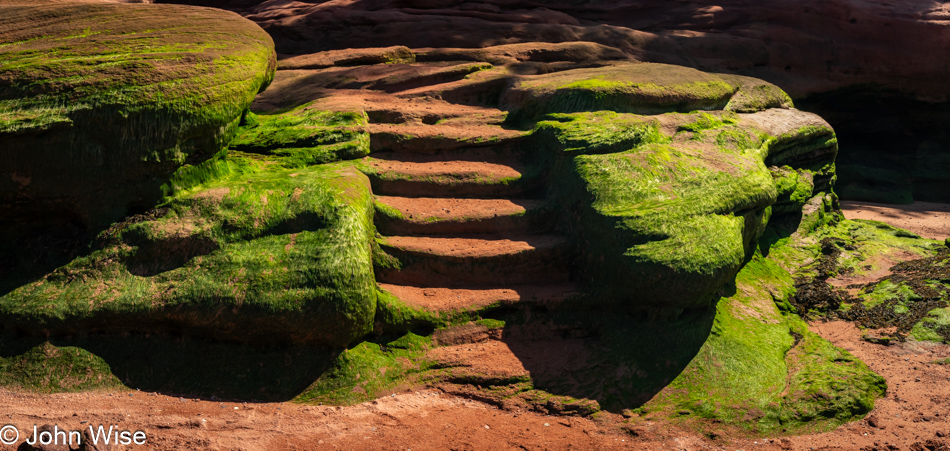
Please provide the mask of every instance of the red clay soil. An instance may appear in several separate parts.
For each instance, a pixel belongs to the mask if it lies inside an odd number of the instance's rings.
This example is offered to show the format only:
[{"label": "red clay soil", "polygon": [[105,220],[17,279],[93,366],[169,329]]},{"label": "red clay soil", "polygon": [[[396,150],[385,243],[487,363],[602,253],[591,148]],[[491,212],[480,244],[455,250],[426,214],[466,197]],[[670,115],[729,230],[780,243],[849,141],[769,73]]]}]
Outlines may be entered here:
[{"label": "red clay soil", "polygon": [[[443,393],[436,389],[406,390],[350,407],[306,406],[289,403],[250,404],[197,400],[140,392],[113,392],[46,395],[0,390],[1,423],[14,425],[24,430],[47,423],[74,430],[92,425],[113,424],[125,429],[146,431],[150,450],[200,449],[213,450],[313,450],[336,449],[363,450],[476,450],[541,449],[736,450],[857,450],[862,449],[899,450],[944,449],[950,428],[950,366],[929,363],[950,356],[950,346],[907,343],[886,346],[860,341],[861,333],[851,323],[839,322],[813,324],[811,329],[857,356],[888,381],[888,393],[865,420],[849,424],[827,433],[783,438],[718,438],[713,440],[672,424],[643,422],[631,427],[622,425],[620,415],[607,414],[595,419],[550,416],[518,410],[504,410],[479,402]],[[457,353],[473,354],[466,359],[506,374],[524,365],[512,360],[507,370],[497,361],[476,359],[474,354],[487,355],[488,346],[507,346],[504,342],[493,341],[442,348],[448,362]],[[574,353],[550,346],[548,357],[574,358]],[[0,450],[14,450],[12,446],[0,446]]]},{"label": "red clay soil", "polygon": [[840,206],[847,219],[866,219],[880,221],[915,233],[925,238],[941,240],[950,237],[950,204],[938,203],[918,202],[908,205],[898,205],[848,201],[843,201]]}]

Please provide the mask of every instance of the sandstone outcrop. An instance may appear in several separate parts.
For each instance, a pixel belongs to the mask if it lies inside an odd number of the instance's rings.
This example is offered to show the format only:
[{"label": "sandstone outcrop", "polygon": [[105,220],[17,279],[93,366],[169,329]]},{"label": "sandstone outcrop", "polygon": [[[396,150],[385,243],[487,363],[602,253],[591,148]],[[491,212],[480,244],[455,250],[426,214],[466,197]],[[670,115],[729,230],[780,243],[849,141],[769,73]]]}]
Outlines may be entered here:
[{"label": "sandstone outcrop", "polygon": [[[275,9],[269,29],[297,47],[282,57],[273,80],[246,112],[199,134],[228,149],[168,170],[160,199],[102,231],[84,255],[0,294],[1,331],[22,344],[52,337],[55,347],[76,345],[125,367],[123,383],[170,391],[186,389],[203,394],[335,403],[361,402],[398,387],[439,383],[443,390],[472,393],[508,406],[579,415],[636,408],[666,417],[688,414],[762,432],[828,428],[863,415],[884,392],[883,381],[858,360],[810,332],[788,301],[796,290],[791,272],[822,251],[813,238],[838,221],[834,196],[836,136],[821,117],[795,109],[791,98],[776,85],[752,77],[642,61],[648,41],[617,47],[596,36],[617,29],[539,5],[474,4],[352,1],[294,5],[293,17]],[[444,16],[460,32],[445,41],[420,44],[433,30],[418,27]],[[383,46],[348,51],[335,48],[369,42],[368,23]],[[273,66],[263,57],[251,78],[265,84]],[[513,33],[513,39],[467,45],[494,32]],[[587,29],[589,40],[559,38],[569,28]],[[195,367],[199,376],[168,377],[169,370]],[[237,355],[239,378],[221,362]],[[130,368],[142,361],[162,369],[153,373]],[[36,139],[58,139],[51,124]],[[155,96],[141,106],[160,108],[164,99]],[[246,105],[212,98],[225,109]],[[129,351],[141,348],[154,353],[144,358]],[[39,115],[25,124],[45,126]]]},{"label": "sandstone outcrop", "polygon": [[189,0],[181,2],[236,9],[273,35],[280,53],[301,54],[334,49],[377,47],[382,43],[413,48],[438,47],[478,48],[513,43],[589,41],[611,46],[640,59],[722,71],[737,71],[779,84],[794,97],[849,86],[872,84],[901,91],[920,98],[945,101],[950,91],[944,82],[947,70],[941,59],[933,56],[948,53],[947,27],[950,11],[941,3],[850,1],[784,1],[753,2],[729,0],[712,5],[704,2],[633,2],[622,0],[582,4],[571,2],[530,2],[506,0],[471,2],[460,0],[389,0],[333,2],[285,2]]},{"label": "sandstone outcrop", "polygon": [[398,45],[415,49],[421,61],[433,56],[447,59],[488,61],[495,65],[516,60],[539,65],[552,54],[552,47],[575,45],[571,52],[590,62],[625,58],[686,66],[713,72],[727,72],[756,77],[779,86],[797,100],[821,94],[798,105],[827,119],[844,138],[841,156],[841,194],[850,199],[909,204],[912,200],[950,202],[950,148],[945,134],[950,88],[944,55],[950,53],[950,7],[940,2],[842,0],[768,1],[679,2],[614,0],[594,3],[493,0],[474,2],[459,0],[371,0],[336,2],[287,2],[188,0],[184,2],[230,8],[261,24],[275,39],[279,54],[304,54],[318,51]]},{"label": "sandstone outcrop", "polygon": [[[29,268],[45,269],[63,263],[63,257],[80,250],[83,243],[116,220],[151,208],[162,196],[161,187],[180,166],[198,164],[219,152],[230,141],[241,115],[258,92],[270,82],[276,63],[272,40],[258,26],[230,12],[188,6],[35,2],[0,5],[0,61],[0,160],[0,227],[5,237],[0,247],[0,279],[29,280]],[[13,276],[13,270],[27,273]],[[0,292],[12,288],[3,284]]]}]

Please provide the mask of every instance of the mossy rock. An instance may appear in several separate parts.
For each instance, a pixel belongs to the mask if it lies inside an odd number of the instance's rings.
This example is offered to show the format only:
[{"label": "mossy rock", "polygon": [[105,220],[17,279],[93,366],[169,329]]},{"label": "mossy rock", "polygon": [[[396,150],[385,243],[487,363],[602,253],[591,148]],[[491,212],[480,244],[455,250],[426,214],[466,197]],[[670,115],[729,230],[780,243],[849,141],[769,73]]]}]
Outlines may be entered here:
[{"label": "mossy rock", "polygon": [[708,428],[708,420],[763,433],[785,432],[794,433],[829,430],[845,422],[859,418],[872,410],[876,399],[884,395],[886,387],[885,381],[852,355],[809,331],[807,325],[793,312],[783,306],[794,289],[791,275],[773,260],[758,253],[738,274],[735,283],[717,303],[715,318],[707,340],[680,374],[642,408],[653,415],[679,414],[677,420]]},{"label": "mossy rock", "polygon": [[685,67],[653,63],[619,63],[603,67],[568,70],[549,74],[521,78],[503,95],[501,103],[513,111],[508,121],[515,123],[536,120],[548,114],[606,110],[625,113],[652,114],[701,110],[724,110],[748,113],[774,108],[791,108],[793,104],[789,96],[776,86],[750,77],[712,74]]},{"label": "mossy rock", "polygon": [[[731,280],[754,251],[777,203],[784,209],[780,212],[802,214],[805,204],[817,194],[816,178],[832,172],[836,146],[833,131],[815,116],[793,110],[750,114],[720,112],[668,113],[654,117],[606,111],[551,115],[552,120],[539,122],[533,134],[541,153],[537,160],[554,160],[552,194],[567,211],[573,223],[571,228],[583,248],[583,275],[606,302],[614,302],[662,316],[709,305],[715,292]],[[789,164],[783,169],[766,167],[773,161]]]},{"label": "mossy rock", "polygon": [[110,366],[102,359],[84,349],[70,346],[59,347],[46,342],[18,355],[7,357],[0,357],[0,385],[45,393],[85,391],[100,389],[123,388],[121,382],[112,374]]},{"label": "mossy rock", "polygon": [[370,331],[376,310],[376,292],[371,253],[373,206],[368,179],[348,162],[291,169],[237,155],[222,161],[231,174],[176,193],[162,208],[110,228],[99,237],[98,249],[0,297],[0,319],[5,330],[31,335],[59,335],[92,332],[119,334],[134,332],[189,335],[193,337],[262,345],[289,344],[343,347]]},{"label": "mossy rock", "polygon": [[[74,230],[78,239],[87,238],[117,219],[149,208],[162,197],[160,188],[177,168],[212,158],[233,136],[243,111],[273,77],[276,61],[272,39],[257,25],[233,13],[213,9],[171,5],[40,2],[0,6],[0,61],[0,152],[0,215],[6,243],[35,238],[36,228],[63,227]],[[13,258],[15,266],[29,265],[28,257],[2,245],[0,259]],[[47,246],[41,238],[35,246]]]},{"label": "mossy rock", "polygon": [[665,112],[722,109],[737,90],[735,86],[715,75],[684,67],[650,63],[629,63],[596,68],[570,70],[532,77],[524,77],[503,95],[502,102],[514,111],[511,120],[539,118],[545,114],[608,110],[627,113],[652,114]]}]

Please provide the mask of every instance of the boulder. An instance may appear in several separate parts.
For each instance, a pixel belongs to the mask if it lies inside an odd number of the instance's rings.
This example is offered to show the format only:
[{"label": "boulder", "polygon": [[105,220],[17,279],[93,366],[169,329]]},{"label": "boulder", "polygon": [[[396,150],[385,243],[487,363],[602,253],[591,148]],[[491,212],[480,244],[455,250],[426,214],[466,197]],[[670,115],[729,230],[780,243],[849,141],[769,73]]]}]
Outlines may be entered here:
[{"label": "boulder", "polygon": [[[0,152],[0,228],[5,238],[0,246],[0,273],[9,276],[10,271],[56,266],[109,224],[126,216],[147,210],[163,197],[161,188],[178,168],[210,159],[229,142],[241,117],[257,93],[271,81],[276,65],[272,39],[257,25],[228,11],[173,5],[38,2],[0,5],[0,61]],[[10,288],[0,285],[0,294]]]},{"label": "boulder", "polygon": [[[716,291],[727,285],[758,248],[758,242],[773,214],[773,205],[780,204],[777,213],[801,216],[804,203],[817,195],[831,192],[837,143],[832,128],[817,115],[792,109],[790,102],[769,109],[770,102],[761,103],[761,111],[739,113],[728,111],[728,106],[744,89],[759,92],[749,84],[733,84],[716,75],[664,64],[637,63],[568,71],[522,78],[504,97],[513,108],[512,116],[537,117],[548,111],[547,120],[539,122],[534,134],[540,154],[535,161],[554,160],[549,189],[563,208],[582,253],[582,277],[602,296],[597,299],[662,316],[711,305]],[[741,111],[755,110],[746,95]]]}]

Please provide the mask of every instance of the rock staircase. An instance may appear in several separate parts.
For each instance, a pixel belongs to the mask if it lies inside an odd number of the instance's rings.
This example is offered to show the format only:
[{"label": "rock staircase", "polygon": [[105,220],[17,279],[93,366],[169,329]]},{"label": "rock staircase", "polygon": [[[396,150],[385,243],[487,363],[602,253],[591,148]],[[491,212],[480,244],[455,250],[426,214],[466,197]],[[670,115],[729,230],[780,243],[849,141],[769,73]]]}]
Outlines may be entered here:
[{"label": "rock staircase", "polygon": [[[396,296],[407,305],[435,312],[480,310],[501,305],[556,302],[577,294],[578,288],[570,281],[574,250],[570,240],[556,232],[558,216],[543,197],[543,174],[524,163],[524,141],[522,132],[507,130],[496,124],[453,124],[448,120],[406,124],[371,124],[371,155],[364,160],[379,208],[390,213],[375,215],[382,250],[399,261],[399,269],[376,267],[376,277],[380,287]],[[503,115],[502,111],[472,106],[467,118],[496,118]]]}]

